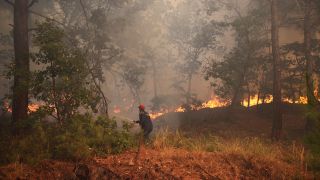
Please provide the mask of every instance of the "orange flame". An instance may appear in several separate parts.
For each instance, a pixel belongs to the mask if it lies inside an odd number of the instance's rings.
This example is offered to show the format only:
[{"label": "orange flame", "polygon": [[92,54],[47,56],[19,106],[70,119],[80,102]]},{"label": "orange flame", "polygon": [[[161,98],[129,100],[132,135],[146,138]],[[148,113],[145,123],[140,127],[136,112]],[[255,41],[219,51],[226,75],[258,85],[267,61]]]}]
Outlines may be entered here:
[{"label": "orange flame", "polygon": [[119,107],[115,106],[113,111],[116,115],[117,114],[121,112],[121,109]]},{"label": "orange flame", "polygon": [[[31,103],[28,105],[28,113],[35,112],[41,107],[37,104]],[[7,101],[6,103],[5,101],[4,105],[4,109],[5,107],[6,111],[12,113],[12,109]]]},{"label": "orange flame", "polygon": [[37,104],[32,104],[32,103],[28,105],[28,111],[31,112],[35,112],[41,107]]},{"label": "orange flame", "polygon": [[[202,106],[196,107],[192,107],[192,109],[197,110],[208,108],[210,108],[223,107],[228,105],[228,102],[223,100],[222,100],[216,96],[212,96],[211,100],[205,102],[200,105]],[[152,112],[149,114],[151,118],[151,119],[155,119],[160,116],[169,112],[183,112],[187,111],[181,106],[173,110],[163,109],[157,112]]]}]

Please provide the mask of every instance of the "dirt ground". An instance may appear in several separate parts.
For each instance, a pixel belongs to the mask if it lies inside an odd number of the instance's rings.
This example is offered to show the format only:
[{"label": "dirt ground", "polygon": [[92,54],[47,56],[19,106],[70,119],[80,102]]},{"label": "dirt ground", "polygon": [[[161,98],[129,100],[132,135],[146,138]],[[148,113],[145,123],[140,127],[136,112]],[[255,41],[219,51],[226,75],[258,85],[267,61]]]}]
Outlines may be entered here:
[{"label": "dirt ground", "polygon": [[130,151],[117,155],[110,156],[105,158],[95,158],[89,161],[78,163],[71,163],[55,161],[45,161],[34,167],[17,164],[12,164],[0,168],[0,179],[284,179],[301,178],[304,173],[297,173],[297,167],[293,167],[286,163],[278,161],[270,161],[253,157],[247,157],[242,155],[236,154],[208,153],[200,152],[189,152],[184,150],[172,149],[167,149],[160,152],[156,150],[143,148],[137,162],[135,162],[136,151]]}]

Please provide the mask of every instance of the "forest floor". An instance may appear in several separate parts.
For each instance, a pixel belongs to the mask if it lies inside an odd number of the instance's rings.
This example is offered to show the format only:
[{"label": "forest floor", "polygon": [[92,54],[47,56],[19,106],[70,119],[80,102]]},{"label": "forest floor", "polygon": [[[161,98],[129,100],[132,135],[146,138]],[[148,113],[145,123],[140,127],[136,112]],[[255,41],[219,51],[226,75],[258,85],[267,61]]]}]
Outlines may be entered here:
[{"label": "forest floor", "polygon": [[76,179],[76,177],[86,179],[300,179],[302,178],[307,179],[312,177],[310,175],[298,170],[294,165],[287,163],[283,161],[271,160],[253,156],[246,156],[241,154],[231,153],[192,152],[180,149],[167,149],[160,151],[148,148],[142,148],[139,159],[135,164],[136,151],[128,151],[122,154],[109,156],[105,158],[95,158],[90,161],[84,162],[78,164],[55,161],[45,161],[36,166],[32,167],[27,165],[13,164],[0,168],[0,179]]},{"label": "forest floor", "polygon": [[[135,159],[137,152],[136,148],[122,153],[105,157],[98,157],[76,163],[48,160],[34,166],[15,163],[0,167],[0,179],[123,179],[314,179],[313,175],[306,170],[305,153],[304,147],[299,145],[303,132],[304,124],[303,107],[297,106],[286,107],[284,117],[284,142],[277,144],[268,141],[271,127],[270,106],[265,106],[262,113],[257,113],[255,108],[248,110],[244,108],[236,111],[231,117],[224,108],[208,109],[187,113],[170,113],[157,120],[155,131],[159,130],[161,124],[168,124],[172,127],[177,127],[184,133],[171,133],[167,132],[156,134],[152,143],[142,148],[137,161]],[[213,135],[213,140],[203,139],[202,135]],[[187,134],[185,138],[182,134]]]}]

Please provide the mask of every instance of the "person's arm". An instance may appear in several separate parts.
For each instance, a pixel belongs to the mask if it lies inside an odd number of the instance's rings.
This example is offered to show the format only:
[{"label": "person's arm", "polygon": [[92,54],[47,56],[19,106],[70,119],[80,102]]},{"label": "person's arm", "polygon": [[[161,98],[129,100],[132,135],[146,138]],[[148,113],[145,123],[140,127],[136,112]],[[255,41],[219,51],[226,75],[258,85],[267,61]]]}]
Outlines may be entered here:
[{"label": "person's arm", "polygon": [[142,116],[141,112],[140,114],[139,112],[139,120],[133,122],[141,124]]}]

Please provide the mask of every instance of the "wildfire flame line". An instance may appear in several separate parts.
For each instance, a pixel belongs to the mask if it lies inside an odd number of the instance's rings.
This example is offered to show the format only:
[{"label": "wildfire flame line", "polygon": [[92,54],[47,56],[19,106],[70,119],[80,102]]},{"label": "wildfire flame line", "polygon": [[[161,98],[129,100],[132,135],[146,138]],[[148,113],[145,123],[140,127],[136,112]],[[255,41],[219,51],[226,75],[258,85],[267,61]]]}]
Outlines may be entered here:
[{"label": "wildfire flame line", "polygon": [[[228,105],[230,103],[227,101],[221,100],[221,99],[215,96],[213,96],[210,100],[203,103],[201,103],[203,104],[199,107],[193,109],[198,110],[208,108],[224,107]],[[258,95],[255,95],[250,97],[250,105],[247,99],[242,102],[242,105],[246,107],[249,105],[249,107],[264,103],[269,104],[267,103],[271,103],[273,101],[273,97],[272,96],[268,96],[270,97],[264,99],[264,102],[263,101],[260,97],[258,102]],[[150,117],[153,119],[155,119],[160,116],[169,112],[185,112],[186,110],[181,106],[172,111],[166,110],[161,110],[157,112],[152,112],[150,113]],[[298,100],[293,101],[292,99],[286,98],[282,99],[283,102],[286,102],[291,104],[295,103],[296,104],[307,104],[307,97],[303,96],[302,96],[298,98]],[[318,96],[318,91],[316,88],[315,93],[315,95]],[[320,97],[319,100],[320,102]]]}]

